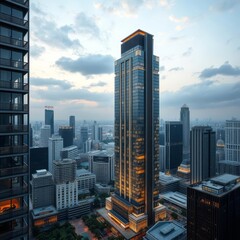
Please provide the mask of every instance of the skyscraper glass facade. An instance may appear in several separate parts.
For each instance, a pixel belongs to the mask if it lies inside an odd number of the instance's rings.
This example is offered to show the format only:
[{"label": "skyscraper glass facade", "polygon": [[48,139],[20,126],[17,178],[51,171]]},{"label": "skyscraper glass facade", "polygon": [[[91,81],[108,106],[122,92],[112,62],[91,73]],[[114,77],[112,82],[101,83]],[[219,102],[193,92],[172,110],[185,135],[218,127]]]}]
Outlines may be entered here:
[{"label": "skyscraper glass facade", "polygon": [[45,125],[50,125],[51,127],[51,135],[54,134],[54,112],[53,110],[45,109]]},{"label": "skyscraper glass facade", "polygon": [[127,38],[122,41],[122,51],[121,58],[115,62],[115,159],[116,163],[115,174],[115,185],[116,191],[112,198],[113,205],[112,214],[119,219],[136,232],[145,227],[154,223],[155,219],[154,208],[158,205],[159,183],[159,86],[159,58],[153,55],[153,36],[145,32],[138,30]]},{"label": "skyscraper glass facade", "polygon": [[29,219],[28,215],[29,195],[29,99],[29,53],[29,1],[23,0],[6,0],[0,2],[0,239],[28,239],[28,231]]}]

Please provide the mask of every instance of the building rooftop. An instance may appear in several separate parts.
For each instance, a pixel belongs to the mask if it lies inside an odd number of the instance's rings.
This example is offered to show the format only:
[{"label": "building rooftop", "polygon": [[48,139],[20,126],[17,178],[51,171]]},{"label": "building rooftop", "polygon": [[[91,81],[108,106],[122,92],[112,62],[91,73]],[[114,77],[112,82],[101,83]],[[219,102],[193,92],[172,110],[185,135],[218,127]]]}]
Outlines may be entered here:
[{"label": "building rooftop", "polygon": [[71,159],[67,158],[66,158],[62,160],[55,160],[52,162],[56,165],[60,165],[59,166],[68,164],[72,163],[76,163],[76,160]]},{"label": "building rooftop", "polygon": [[186,209],[187,207],[187,196],[181,193],[177,192],[165,192],[167,193],[160,194],[160,198],[162,198],[172,203],[177,205],[178,206]]},{"label": "building rooftop", "polygon": [[197,190],[211,194],[215,196],[219,196],[220,197],[239,187],[240,187],[240,176],[237,176],[229,174],[224,174],[210,179],[207,181],[203,181],[200,183],[194,184],[189,186]]},{"label": "building rooftop", "polygon": [[79,177],[83,175],[91,175],[94,174],[89,171],[85,169],[77,169],[76,171],[76,175]]},{"label": "building rooftop", "polygon": [[73,145],[69,146],[64,148],[62,148],[62,152],[63,151],[69,150],[67,151],[77,149],[77,146]]},{"label": "building rooftop", "polygon": [[226,164],[234,166],[240,166],[240,162],[235,161],[223,160],[224,161],[219,161],[219,164]]},{"label": "building rooftop", "polygon": [[153,227],[148,230],[145,237],[143,238],[146,240],[159,240],[159,239],[163,240],[167,240],[178,239],[177,237],[181,236],[182,235],[186,235],[186,229],[180,223],[173,221],[158,221]]},{"label": "building rooftop", "polygon": [[137,30],[122,40],[121,42],[123,42],[123,43],[128,41],[137,35],[141,35],[145,36],[147,33],[148,35],[148,33],[140,29]]},{"label": "building rooftop", "polygon": [[53,215],[58,214],[58,212],[55,208],[54,206],[46,206],[48,207],[44,207],[33,209],[32,211],[32,215],[34,219],[36,219],[44,217]]},{"label": "building rooftop", "polygon": [[93,156],[106,157],[112,157],[114,154],[114,152],[109,150],[95,150],[97,151],[93,151],[89,152],[89,156]]},{"label": "building rooftop", "polygon": [[45,169],[39,169],[41,170],[36,170],[36,173],[32,174],[32,178],[39,178],[48,176],[52,176],[52,173],[51,173]]},{"label": "building rooftop", "polygon": [[159,180],[161,184],[168,184],[180,181],[180,179],[172,176],[173,175],[168,175],[162,172],[159,172]]}]

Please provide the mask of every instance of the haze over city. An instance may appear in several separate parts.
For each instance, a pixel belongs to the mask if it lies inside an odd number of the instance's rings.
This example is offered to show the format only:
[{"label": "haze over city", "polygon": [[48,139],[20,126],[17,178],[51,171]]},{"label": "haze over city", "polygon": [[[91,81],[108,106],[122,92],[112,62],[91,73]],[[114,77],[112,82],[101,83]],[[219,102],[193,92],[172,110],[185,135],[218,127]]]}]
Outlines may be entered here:
[{"label": "haze over city", "polygon": [[129,1],[82,1],[76,0],[67,2],[62,0],[56,1],[31,1],[30,27],[31,31],[31,96],[31,120],[43,120],[44,106],[54,106],[55,119],[66,119],[66,116],[73,114],[79,119],[112,120],[114,107],[114,60],[119,59],[119,52],[120,40],[135,30],[140,28],[154,35],[154,53],[160,57],[160,118],[177,120],[179,115],[179,109],[185,102],[191,109],[191,118],[222,120],[233,117],[240,117],[239,107],[240,103],[240,85],[239,81],[240,71],[239,53],[240,49],[240,32],[239,28],[240,18],[239,12],[240,4],[239,0],[221,1],[173,1],[169,0]]}]

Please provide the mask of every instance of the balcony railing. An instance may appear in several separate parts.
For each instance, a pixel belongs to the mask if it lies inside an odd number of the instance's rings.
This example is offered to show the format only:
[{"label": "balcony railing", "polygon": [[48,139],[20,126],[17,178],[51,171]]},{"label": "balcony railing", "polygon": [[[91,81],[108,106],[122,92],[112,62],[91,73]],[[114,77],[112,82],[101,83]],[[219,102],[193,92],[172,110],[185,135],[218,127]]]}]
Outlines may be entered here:
[{"label": "balcony railing", "polygon": [[27,0],[10,0],[11,2],[15,2],[19,4],[23,5],[27,7],[29,6],[29,1]]},{"label": "balcony railing", "polygon": [[8,232],[0,234],[0,239],[3,240],[7,240],[15,238],[19,236],[20,236],[24,235],[28,233],[28,228],[29,227],[25,226],[19,229],[13,230],[12,230]]},{"label": "balcony railing", "polygon": [[13,176],[11,175],[21,174],[28,173],[28,166],[26,165],[22,166],[21,166],[9,168],[0,169],[0,177]]},{"label": "balcony railing", "polygon": [[28,209],[27,206],[24,207],[16,209],[12,209],[10,208],[5,210],[4,212],[0,213],[0,221],[3,220],[17,217],[28,213]]},{"label": "balcony railing", "polygon": [[19,145],[17,146],[12,146],[0,147],[0,155],[14,154],[27,153],[28,151],[28,146],[26,145]]},{"label": "balcony railing", "polygon": [[0,125],[0,133],[11,133],[24,132],[28,132],[28,125],[14,125],[8,124],[10,125]]},{"label": "balcony railing", "polygon": [[10,189],[5,189],[0,190],[0,199],[9,198],[7,197],[12,197],[28,193],[28,188],[27,184],[23,183],[25,184],[21,187],[17,186],[19,187],[14,187]]},{"label": "balcony railing", "polygon": [[29,66],[30,65],[26,62],[13,60],[11,59],[0,58],[0,65],[7,66],[7,67],[11,67],[23,70],[28,70]]},{"label": "balcony railing", "polygon": [[22,83],[16,82],[6,81],[0,80],[0,88],[12,89],[21,90],[28,91],[29,89],[29,84],[27,83]]},{"label": "balcony railing", "polygon": [[10,103],[0,103],[0,111],[23,111],[27,112],[28,110],[28,104],[24,104]]},{"label": "balcony railing", "polygon": [[19,18],[9,15],[2,13],[0,13],[0,19],[16,24],[20,26],[22,26],[26,28],[28,28],[29,23],[28,22],[27,20]]},{"label": "balcony railing", "polygon": [[29,45],[27,41],[25,41],[9,37],[0,35],[0,42],[8,44],[19,47],[23,48],[27,50],[28,49],[28,45]]}]

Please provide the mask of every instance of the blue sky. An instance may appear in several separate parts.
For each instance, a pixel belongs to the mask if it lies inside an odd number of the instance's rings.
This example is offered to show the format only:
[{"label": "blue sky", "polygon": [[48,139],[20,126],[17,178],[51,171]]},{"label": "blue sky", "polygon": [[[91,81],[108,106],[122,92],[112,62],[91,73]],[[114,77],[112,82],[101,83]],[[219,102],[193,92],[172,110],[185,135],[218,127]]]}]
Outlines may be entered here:
[{"label": "blue sky", "polygon": [[42,0],[31,1],[30,13],[31,29],[30,33],[31,43],[31,120],[43,120],[44,106],[54,105],[55,113],[55,119],[68,119],[68,115],[75,115],[78,120],[88,119],[103,120],[111,120],[114,116],[114,104],[113,100],[114,90],[114,60],[120,58],[120,46],[121,40],[136,30],[141,29],[154,35],[154,53],[160,57],[160,118],[167,120],[178,120],[180,108],[185,102],[189,107],[191,112],[191,118],[222,120],[234,117],[240,118],[240,4],[240,0],[197,0],[193,1],[185,0],[82,0],[54,0],[50,1]]}]

